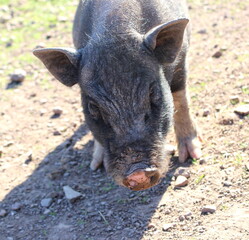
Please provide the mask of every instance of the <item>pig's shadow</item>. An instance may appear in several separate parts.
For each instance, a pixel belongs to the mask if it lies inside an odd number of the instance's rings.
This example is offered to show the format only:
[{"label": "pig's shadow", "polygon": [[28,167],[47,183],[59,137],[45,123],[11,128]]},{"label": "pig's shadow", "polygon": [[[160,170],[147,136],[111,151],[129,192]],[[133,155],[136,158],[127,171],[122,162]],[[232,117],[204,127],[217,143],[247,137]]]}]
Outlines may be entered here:
[{"label": "pig's shadow", "polygon": [[15,89],[21,86],[22,84],[22,82],[14,82],[12,81],[8,83],[5,88],[7,90],[11,89]]},{"label": "pig's shadow", "polygon": [[[8,215],[0,220],[0,231],[6,239],[10,236],[14,236],[18,239],[23,239],[23,235],[26,231],[26,239],[57,239],[63,240],[76,239],[141,239],[153,214],[158,207],[159,202],[170,184],[173,175],[178,166],[176,158],[172,158],[170,171],[160,184],[150,189],[139,192],[133,192],[129,190],[115,185],[112,180],[108,177],[103,169],[93,173],[89,168],[93,143],[86,125],[81,125],[72,136],[59,145],[44,158],[37,168],[29,178],[10,192],[0,204],[0,208],[7,209]],[[68,185],[82,194],[82,198],[72,204],[66,199],[62,189],[64,185]],[[48,208],[41,206],[41,200],[46,198],[52,198],[52,203]],[[11,206],[18,201],[22,206],[20,210],[16,212],[11,210]],[[14,228],[6,228],[10,223],[17,227]],[[18,226],[27,230],[23,231],[18,231]]]}]

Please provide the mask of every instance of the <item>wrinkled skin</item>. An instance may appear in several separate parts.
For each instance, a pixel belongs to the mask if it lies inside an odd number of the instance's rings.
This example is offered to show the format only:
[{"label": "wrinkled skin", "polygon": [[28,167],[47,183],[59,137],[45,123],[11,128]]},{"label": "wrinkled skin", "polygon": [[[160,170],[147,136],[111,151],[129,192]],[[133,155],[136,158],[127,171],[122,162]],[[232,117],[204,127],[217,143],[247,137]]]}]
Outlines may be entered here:
[{"label": "wrinkled skin", "polygon": [[[201,154],[199,140],[194,124],[190,117],[186,95],[186,56],[189,40],[188,20],[184,1],[136,0],[127,1],[121,0],[86,0],[80,2],[75,16],[73,36],[76,49],[62,48],[38,49],[33,52],[57,79],[67,86],[71,86],[77,83],[81,87],[82,103],[86,121],[95,138],[95,145],[91,167],[94,171],[103,162],[107,171],[115,180],[119,184],[134,190],[143,190],[156,184],[167,170],[168,165],[166,143],[166,136],[174,117],[176,136],[178,141],[179,159],[183,163],[189,156],[199,158]],[[173,112],[175,103],[175,115]]]}]

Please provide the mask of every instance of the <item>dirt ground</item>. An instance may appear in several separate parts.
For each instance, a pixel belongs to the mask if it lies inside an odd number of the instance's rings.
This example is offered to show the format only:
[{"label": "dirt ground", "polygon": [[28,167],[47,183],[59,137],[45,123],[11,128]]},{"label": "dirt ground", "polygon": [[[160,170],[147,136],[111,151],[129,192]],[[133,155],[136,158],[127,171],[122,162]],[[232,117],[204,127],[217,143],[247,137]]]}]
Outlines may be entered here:
[{"label": "dirt ground", "polygon": [[[249,9],[249,1],[236,0],[226,1],[203,1],[189,1],[192,29],[192,38],[189,59],[189,90],[191,102],[191,109],[204,139],[202,161],[193,161],[180,165],[177,161],[177,153],[171,162],[171,169],[159,185],[141,192],[134,192],[118,186],[108,177],[103,168],[93,173],[89,168],[93,143],[91,134],[84,123],[78,86],[67,88],[52,78],[38,61],[26,65],[24,69],[29,79],[18,85],[4,85],[0,93],[0,240],[36,240],[40,239],[57,240],[129,240],[159,240],[164,239],[197,240],[249,240],[249,130],[249,117],[233,113],[236,107],[249,103],[249,33],[248,29]],[[45,46],[53,46],[54,41],[71,47],[70,29],[63,35],[53,27],[41,40]],[[181,188],[174,188],[176,173],[183,167],[190,171],[189,185]],[[74,202],[67,201],[62,186],[68,186],[83,195]],[[22,49],[13,50],[13,56],[31,51],[38,44],[33,41],[31,46],[25,43]],[[214,213],[202,214],[202,208],[209,204],[217,209]],[[53,116],[53,108],[60,106],[64,112],[59,116]],[[1,63],[0,70],[4,75],[9,62]],[[171,132],[167,140],[174,144],[174,136]],[[4,26],[8,23],[1,23],[0,28]],[[62,20],[58,25],[66,24]],[[47,76],[50,81],[43,81]],[[236,95],[235,101],[230,99]]]}]

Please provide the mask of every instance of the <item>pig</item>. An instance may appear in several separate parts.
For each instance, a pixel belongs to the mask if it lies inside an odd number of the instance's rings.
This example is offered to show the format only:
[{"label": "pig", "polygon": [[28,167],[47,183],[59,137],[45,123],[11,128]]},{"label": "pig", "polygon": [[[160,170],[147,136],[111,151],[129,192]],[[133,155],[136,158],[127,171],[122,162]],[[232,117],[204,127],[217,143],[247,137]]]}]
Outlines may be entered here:
[{"label": "pig", "polygon": [[167,155],[166,140],[167,133],[173,124],[178,145],[179,162],[183,163],[189,157],[197,159],[201,157],[201,139],[190,114],[186,88],[187,70],[187,65],[186,61],[190,35],[189,20],[186,1],[181,0],[81,0],[76,11],[73,28],[73,40],[75,48],[51,48],[35,49],[33,53],[39,58],[55,78],[68,87],[78,84],[81,90],[82,103],[85,120],[94,137],[94,144],[93,157],[90,167],[94,171],[103,163],[108,174],[120,185],[136,191],[146,189],[156,185],[168,170],[169,159]]}]

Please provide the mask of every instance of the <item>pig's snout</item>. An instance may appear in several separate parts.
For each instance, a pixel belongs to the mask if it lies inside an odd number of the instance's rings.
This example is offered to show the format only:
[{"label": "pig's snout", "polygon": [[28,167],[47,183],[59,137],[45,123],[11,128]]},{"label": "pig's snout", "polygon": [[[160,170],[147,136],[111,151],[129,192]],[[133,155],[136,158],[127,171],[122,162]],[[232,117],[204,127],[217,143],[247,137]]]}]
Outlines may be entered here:
[{"label": "pig's snout", "polygon": [[123,180],[123,184],[128,188],[135,191],[143,190],[151,187],[155,185],[159,182],[160,176],[159,172],[156,167],[150,167],[140,168],[142,167],[140,163],[136,163],[138,164],[134,164],[130,170],[128,172],[127,177]]}]

